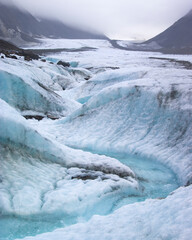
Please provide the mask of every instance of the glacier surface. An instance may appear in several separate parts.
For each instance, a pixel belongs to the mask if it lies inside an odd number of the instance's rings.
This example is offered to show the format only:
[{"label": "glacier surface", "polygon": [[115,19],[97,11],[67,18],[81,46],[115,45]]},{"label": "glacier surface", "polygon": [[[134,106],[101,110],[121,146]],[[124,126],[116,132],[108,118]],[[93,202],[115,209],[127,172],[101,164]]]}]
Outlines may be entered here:
[{"label": "glacier surface", "polygon": [[[192,230],[192,202],[191,197],[192,167],[191,163],[192,97],[191,70],[186,68],[182,61],[192,61],[190,56],[174,56],[176,62],[166,60],[160,53],[130,52],[111,48],[107,41],[99,40],[52,40],[44,39],[41,44],[32,48],[69,48],[94,47],[94,50],[82,52],[70,52],[51,54],[42,61],[34,60],[28,63],[21,57],[16,60],[1,57],[0,64],[0,199],[0,240],[23,239],[27,240],[72,239],[149,239],[180,239],[188,240]],[[69,68],[57,65],[58,59],[72,63]],[[33,118],[38,115],[43,118],[40,122]],[[166,55],[168,59],[174,57]]]},{"label": "glacier surface", "polygon": [[191,193],[191,186],[186,188],[180,188],[174,193],[163,200],[148,200],[144,202],[131,204],[123,207],[108,216],[94,216],[91,220],[86,223],[81,223],[62,229],[55,230],[51,233],[47,233],[34,237],[26,237],[25,240],[60,240],[64,239],[69,240],[84,240],[108,239],[117,240],[115,239],[128,240],[137,239],[135,240],[147,239],[151,240],[158,239],[174,239],[185,240],[190,239],[191,233],[191,218],[188,210],[192,208]]}]

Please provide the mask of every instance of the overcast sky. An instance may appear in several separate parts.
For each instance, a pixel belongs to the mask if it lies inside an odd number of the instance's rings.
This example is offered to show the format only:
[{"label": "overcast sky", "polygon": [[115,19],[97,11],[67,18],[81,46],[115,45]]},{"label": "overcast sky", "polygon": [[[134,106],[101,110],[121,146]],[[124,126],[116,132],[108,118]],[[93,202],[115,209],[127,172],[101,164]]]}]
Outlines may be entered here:
[{"label": "overcast sky", "polygon": [[47,16],[59,18],[65,22],[73,25],[80,26],[86,29],[94,29],[104,33],[110,37],[116,39],[148,39],[163,31],[178,19],[192,9],[192,0],[0,0],[1,1],[12,1],[18,5],[16,6],[22,6],[32,13]]}]

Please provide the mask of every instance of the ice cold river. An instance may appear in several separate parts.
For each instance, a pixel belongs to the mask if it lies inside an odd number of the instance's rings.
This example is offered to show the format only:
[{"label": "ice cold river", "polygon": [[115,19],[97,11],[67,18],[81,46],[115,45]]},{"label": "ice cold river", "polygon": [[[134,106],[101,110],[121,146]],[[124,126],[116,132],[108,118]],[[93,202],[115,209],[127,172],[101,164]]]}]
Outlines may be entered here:
[{"label": "ice cold river", "polygon": [[[103,203],[101,202],[100,206],[96,206],[95,207],[94,211],[86,216],[69,216],[59,215],[59,213],[57,217],[51,215],[31,216],[22,217],[18,216],[1,216],[0,221],[0,240],[12,240],[18,238],[22,238],[26,236],[33,236],[45,232],[49,232],[57,228],[64,227],[75,223],[79,221],[85,221],[89,219],[93,214],[100,214],[106,215],[124,205],[140,201],[143,201],[148,198],[165,198],[169,193],[177,188],[179,184],[175,175],[171,170],[157,161],[139,157],[135,156],[127,156],[122,154],[114,155],[114,154],[109,157],[114,157],[123,163],[127,165],[135,172],[140,184],[140,190],[138,195],[130,195],[129,190],[126,190],[129,192],[123,192],[122,196],[119,196],[115,203],[105,199]],[[110,210],[106,210],[106,206]],[[109,207],[110,203],[111,204],[110,209]],[[100,208],[97,210],[96,208]]]}]

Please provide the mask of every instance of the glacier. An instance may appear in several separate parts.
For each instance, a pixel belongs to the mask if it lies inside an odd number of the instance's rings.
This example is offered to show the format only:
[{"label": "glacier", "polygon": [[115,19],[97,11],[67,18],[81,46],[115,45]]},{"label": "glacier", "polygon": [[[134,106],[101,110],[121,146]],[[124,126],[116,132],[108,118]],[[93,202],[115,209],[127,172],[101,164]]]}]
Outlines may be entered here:
[{"label": "glacier", "polygon": [[[67,48],[94,47],[95,49],[83,52],[60,52],[43,57],[44,61],[34,60],[27,62],[21,57],[17,59],[0,58],[0,208],[0,240],[24,239],[28,240],[71,239],[139,239],[181,239],[188,240],[191,232],[192,213],[191,186],[192,179],[191,150],[192,111],[191,72],[176,61],[191,61],[191,56],[175,55],[175,62],[167,62],[160,53],[140,52],[131,52],[112,48],[106,40],[55,40],[45,39],[36,48]],[[56,65],[59,60],[70,62],[70,68]],[[34,118],[41,116],[41,122]],[[165,58],[174,58],[167,54]]]}]

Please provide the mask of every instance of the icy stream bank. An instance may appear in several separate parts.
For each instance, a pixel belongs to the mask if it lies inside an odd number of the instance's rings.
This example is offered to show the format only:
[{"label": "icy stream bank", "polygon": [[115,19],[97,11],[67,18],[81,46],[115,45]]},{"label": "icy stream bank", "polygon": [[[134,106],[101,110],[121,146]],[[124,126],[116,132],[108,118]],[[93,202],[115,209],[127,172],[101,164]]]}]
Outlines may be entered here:
[{"label": "icy stream bank", "polygon": [[[1,164],[4,172],[2,176],[4,180],[1,185],[2,193],[3,214],[0,219],[0,223],[1,227],[0,234],[2,240],[10,240],[27,236],[34,236],[41,233],[53,231],[58,228],[62,228],[76,223],[88,221],[93,215],[107,215],[112,213],[117,209],[123,206],[131,203],[143,201],[148,198],[165,198],[172,191],[178,187],[177,181],[174,174],[168,168],[157,162],[141,158],[116,155],[115,157],[123,163],[131,167],[136,174],[138,179],[139,189],[130,188],[130,185],[114,176],[104,176],[106,179],[101,180],[103,175],[98,175],[90,181],[87,175],[79,169],[67,169],[59,165],[33,158],[28,154],[21,153],[14,150],[7,155],[7,149],[0,149],[4,160]],[[5,205],[6,199],[12,197],[9,207]],[[7,189],[11,184],[13,186],[8,193]],[[18,184],[13,184],[14,180]],[[9,168],[9,172],[5,171]]]}]

